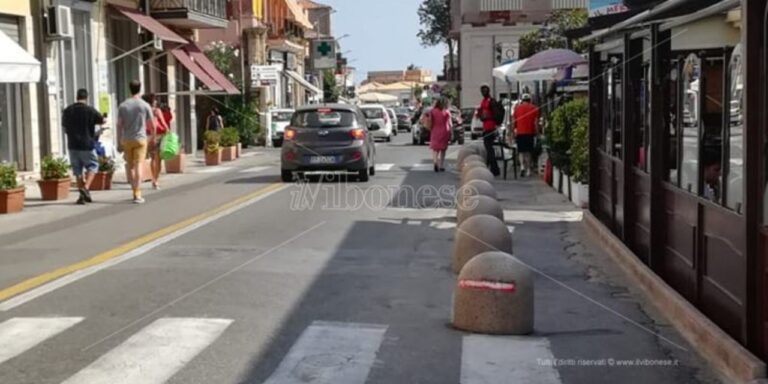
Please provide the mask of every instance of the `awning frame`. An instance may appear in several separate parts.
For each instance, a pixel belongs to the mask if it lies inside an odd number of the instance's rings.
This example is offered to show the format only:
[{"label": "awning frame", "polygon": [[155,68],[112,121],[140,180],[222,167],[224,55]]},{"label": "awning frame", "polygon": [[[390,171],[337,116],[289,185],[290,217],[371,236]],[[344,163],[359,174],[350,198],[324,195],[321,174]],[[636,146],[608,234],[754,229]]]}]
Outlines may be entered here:
[{"label": "awning frame", "polygon": [[301,75],[294,71],[287,70],[283,72],[288,76],[300,84],[306,89],[317,95],[323,95],[324,91],[312,84],[301,76]]}]

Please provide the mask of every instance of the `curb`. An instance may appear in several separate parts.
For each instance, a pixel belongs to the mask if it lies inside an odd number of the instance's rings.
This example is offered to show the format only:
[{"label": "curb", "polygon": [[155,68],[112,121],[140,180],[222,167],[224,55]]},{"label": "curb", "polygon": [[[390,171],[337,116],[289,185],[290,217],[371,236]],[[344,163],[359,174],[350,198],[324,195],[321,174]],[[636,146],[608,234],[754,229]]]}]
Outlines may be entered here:
[{"label": "curb", "polygon": [[617,263],[632,282],[642,290],[644,294],[705,360],[732,382],[747,383],[761,383],[766,377],[766,364],[733,339],[673,289],[635,256],[633,252],[628,248],[593,215],[588,211],[584,211],[584,223],[588,230],[607,252],[610,257]]}]

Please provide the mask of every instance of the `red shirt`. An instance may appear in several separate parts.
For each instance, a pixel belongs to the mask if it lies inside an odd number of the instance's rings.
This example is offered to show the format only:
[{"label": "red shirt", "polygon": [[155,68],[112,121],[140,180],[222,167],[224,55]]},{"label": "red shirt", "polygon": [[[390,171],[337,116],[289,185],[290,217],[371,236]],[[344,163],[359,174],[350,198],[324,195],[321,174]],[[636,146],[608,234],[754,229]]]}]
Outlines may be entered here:
[{"label": "red shirt", "polygon": [[483,123],[483,131],[487,132],[495,130],[497,127],[496,123],[493,117],[493,111],[491,105],[491,98],[484,98],[481,103],[479,109],[479,117]]},{"label": "red shirt", "polygon": [[521,135],[536,135],[537,133],[536,125],[539,118],[539,109],[531,103],[527,102],[524,102],[517,105],[514,110],[514,114],[516,134]]}]

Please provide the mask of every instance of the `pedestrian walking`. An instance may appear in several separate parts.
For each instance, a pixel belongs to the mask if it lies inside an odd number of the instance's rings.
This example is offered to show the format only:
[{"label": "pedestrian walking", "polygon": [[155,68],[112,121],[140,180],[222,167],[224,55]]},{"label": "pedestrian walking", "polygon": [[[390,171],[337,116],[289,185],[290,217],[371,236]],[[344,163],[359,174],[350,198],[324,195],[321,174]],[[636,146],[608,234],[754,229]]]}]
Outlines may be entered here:
[{"label": "pedestrian walking", "polygon": [[530,175],[533,168],[533,155],[536,139],[540,131],[539,122],[540,113],[538,107],[533,104],[530,95],[526,93],[521,96],[521,102],[514,109],[513,116],[515,137],[521,165],[520,177],[525,177]]},{"label": "pedestrian walking", "polygon": [[446,106],[446,102],[444,98],[439,98],[429,113],[429,117],[431,121],[430,138],[430,142],[429,146],[432,151],[434,167],[434,172],[445,172],[444,164],[446,153],[452,134],[452,117],[450,111]]},{"label": "pedestrian walking", "polygon": [[487,155],[486,162],[494,176],[498,176],[500,172],[496,158],[494,146],[498,138],[498,133],[497,129],[498,125],[503,124],[504,116],[505,112],[503,106],[497,101],[491,97],[489,86],[484,84],[480,90],[483,98],[477,110],[477,116],[482,121],[483,127],[483,137],[484,145]]},{"label": "pedestrian walking", "polygon": [[87,105],[88,93],[87,89],[78,89],[76,96],[76,102],[65,109],[62,116],[62,124],[66,132],[70,164],[77,182],[79,193],[77,204],[82,205],[93,202],[90,192],[91,184],[99,167],[98,157],[96,153],[97,135],[95,126],[104,124],[105,117],[91,106]]},{"label": "pedestrian walking", "polygon": [[[150,165],[152,182],[152,186],[155,190],[159,189],[159,181],[162,165],[162,160],[160,156],[160,145],[163,138],[170,130],[162,110],[159,108],[157,99],[155,95],[150,93],[143,96],[142,99],[149,104],[152,109],[154,123],[155,125],[155,141],[149,145],[148,150],[150,158]],[[147,135],[152,135],[148,127]]]},{"label": "pedestrian walking", "polygon": [[156,141],[156,127],[152,107],[140,97],[141,83],[134,79],[129,85],[132,96],[119,106],[118,113],[117,133],[120,144],[118,150],[124,153],[126,164],[126,173],[132,188],[134,204],[140,204],[145,202],[140,187],[143,176],[141,166],[147,155],[148,145],[154,145]]},{"label": "pedestrian walking", "polygon": [[219,113],[219,108],[213,107],[210,112],[209,116],[207,117],[206,124],[206,130],[218,131],[223,128],[224,123],[223,119]]}]

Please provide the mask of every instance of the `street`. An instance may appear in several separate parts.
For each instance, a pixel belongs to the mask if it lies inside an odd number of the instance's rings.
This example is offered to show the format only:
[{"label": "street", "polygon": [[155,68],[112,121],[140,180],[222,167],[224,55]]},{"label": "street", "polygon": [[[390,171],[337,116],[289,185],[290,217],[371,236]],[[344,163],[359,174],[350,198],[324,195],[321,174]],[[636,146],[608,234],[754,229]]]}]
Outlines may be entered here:
[{"label": "street", "polygon": [[0,247],[0,383],[186,383],[337,383],[341,384],[408,383],[717,383],[718,379],[674,329],[635,292],[613,263],[593,244],[581,225],[581,211],[537,178],[495,181],[508,225],[513,234],[514,253],[536,272],[534,335],[513,337],[473,335],[451,328],[451,300],[456,281],[451,265],[455,218],[452,203],[458,176],[455,172],[456,145],[448,149],[449,172],[434,174],[427,147],[410,145],[410,135],[401,132],[391,143],[377,142],[377,172],[367,184],[342,177],[310,179],[307,183],[279,184],[279,151],[257,147],[254,154],[188,185],[170,187],[149,195],[145,205],[135,206],[125,201],[99,204],[79,215],[61,214],[42,225],[9,229],[14,219],[1,222]]}]

